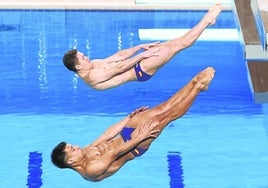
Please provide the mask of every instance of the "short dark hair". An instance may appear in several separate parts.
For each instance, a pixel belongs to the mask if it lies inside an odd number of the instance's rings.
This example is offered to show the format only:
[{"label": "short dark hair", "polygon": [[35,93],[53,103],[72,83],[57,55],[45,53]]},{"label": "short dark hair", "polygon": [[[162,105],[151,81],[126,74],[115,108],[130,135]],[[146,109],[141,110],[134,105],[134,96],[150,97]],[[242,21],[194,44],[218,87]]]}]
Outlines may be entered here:
[{"label": "short dark hair", "polygon": [[77,72],[77,70],[75,66],[76,66],[77,62],[77,50],[75,49],[71,49],[73,50],[70,50],[66,53],[64,55],[62,60],[64,65],[66,65],[64,66],[70,70],[70,71]]},{"label": "short dark hair", "polygon": [[57,166],[59,168],[67,168],[70,167],[66,164],[65,160],[66,152],[65,154],[64,150],[66,146],[66,142],[62,142],[58,144],[53,150],[51,154],[51,160],[55,166]]}]

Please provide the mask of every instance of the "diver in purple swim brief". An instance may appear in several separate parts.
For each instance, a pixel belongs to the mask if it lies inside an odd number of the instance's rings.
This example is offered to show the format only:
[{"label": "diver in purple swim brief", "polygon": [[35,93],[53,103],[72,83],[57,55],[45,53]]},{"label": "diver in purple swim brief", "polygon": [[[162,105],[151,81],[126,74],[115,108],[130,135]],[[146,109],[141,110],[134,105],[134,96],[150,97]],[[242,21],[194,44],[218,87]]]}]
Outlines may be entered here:
[{"label": "diver in purple swim brief", "polygon": [[[84,179],[95,182],[100,181],[112,175],[128,162],[144,154],[151,144],[161,133],[169,123],[179,118],[185,114],[199,94],[200,92],[208,89],[209,84],[214,77],[215,71],[212,67],[208,67],[194,76],[189,82],[168,99],[164,101],[160,104],[152,108],[144,107],[137,109],[118,122],[109,127],[98,137],[92,142],[84,147],[79,147],[79,146],[64,142],[60,142],[53,150],[51,154],[51,160],[58,168],[68,168],[73,170],[80,174]],[[94,134],[95,129],[92,129],[95,125],[91,126],[92,130],[90,131],[86,131]]]},{"label": "diver in purple swim brief", "polygon": [[[131,140],[131,136],[132,132],[136,129],[135,128],[129,127],[124,127],[120,133],[120,134],[122,137],[124,141],[125,142],[129,142],[127,141]],[[142,148],[137,147],[133,149],[130,152],[136,157],[142,156],[147,150],[148,149],[144,149]]]},{"label": "diver in purple swim brief", "polygon": [[[221,4],[216,4],[209,9],[209,10],[197,24],[183,35],[180,35],[170,40],[162,42],[158,41],[149,43],[141,44],[125,49],[120,50],[114,54],[102,59],[99,58],[91,59],[82,52],[76,49],[72,49],[66,52],[63,57],[63,63],[67,69],[74,72],[86,83],[91,87],[97,90],[104,90],[116,87],[131,81],[146,81],[158,71],[162,67],[169,62],[177,54],[183,50],[193,45],[207,27],[214,24],[222,9]],[[139,62],[142,62],[143,72],[140,68]],[[136,73],[132,70],[134,66]]]},{"label": "diver in purple swim brief", "polygon": [[148,80],[153,76],[146,73],[141,69],[140,64],[141,63],[137,63],[134,67],[135,73],[136,73],[137,81],[142,82],[144,82]]}]

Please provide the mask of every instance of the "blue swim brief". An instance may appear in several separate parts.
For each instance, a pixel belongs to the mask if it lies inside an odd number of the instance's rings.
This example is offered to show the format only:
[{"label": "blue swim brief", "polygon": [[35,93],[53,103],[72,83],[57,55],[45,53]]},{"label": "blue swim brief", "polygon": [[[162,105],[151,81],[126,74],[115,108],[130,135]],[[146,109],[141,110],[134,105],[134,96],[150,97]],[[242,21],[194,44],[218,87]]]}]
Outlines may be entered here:
[{"label": "blue swim brief", "polygon": [[143,82],[148,80],[153,76],[146,73],[141,69],[140,64],[141,63],[137,63],[134,67],[135,73],[136,73],[137,81]]},{"label": "blue swim brief", "polygon": [[[128,127],[124,127],[121,132],[120,134],[122,137],[125,143],[126,142],[128,141],[131,140],[131,133],[136,129],[134,128]],[[133,149],[130,152],[136,157],[138,157],[144,154],[147,150],[148,149],[139,148],[137,147]]]}]

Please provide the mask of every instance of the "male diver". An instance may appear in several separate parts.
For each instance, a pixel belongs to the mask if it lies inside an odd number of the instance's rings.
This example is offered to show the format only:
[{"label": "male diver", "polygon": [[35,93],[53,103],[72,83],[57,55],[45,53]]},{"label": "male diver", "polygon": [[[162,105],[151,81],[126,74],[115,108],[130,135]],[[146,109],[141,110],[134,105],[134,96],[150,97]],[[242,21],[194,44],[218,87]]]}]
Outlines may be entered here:
[{"label": "male diver", "polygon": [[215,71],[212,67],[208,67],[192,78],[190,82],[177,92],[170,98],[159,105],[152,108],[142,107],[138,109],[119,122],[110,127],[91,144],[86,146],[83,148],[64,142],[59,143],[53,150],[51,156],[52,161],[58,168],[68,168],[73,170],[80,174],[84,179],[95,182],[100,181],[116,173],[125,163],[142,155],[147,151],[151,144],[159,135],[162,131],[170,122],[179,118],[185,114],[201,91],[208,89],[208,85],[214,77]]},{"label": "male diver", "polygon": [[[222,9],[221,4],[214,4],[197,25],[181,37],[176,38],[172,40],[161,43],[157,42],[139,45],[131,48],[122,50],[109,57],[102,59],[97,59],[91,60],[82,53],[74,49],[67,52],[63,57],[63,63],[68,69],[78,74],[88,85],[97,90],[103,90],[116,87],[127,82],[136,80],[141,82],[149,80],[152,76],[174,56],[182,50],[192,45],[209,25],[213,25],[215,22]],[[137,55],[133,55],[142,50],[144,50]]]}]

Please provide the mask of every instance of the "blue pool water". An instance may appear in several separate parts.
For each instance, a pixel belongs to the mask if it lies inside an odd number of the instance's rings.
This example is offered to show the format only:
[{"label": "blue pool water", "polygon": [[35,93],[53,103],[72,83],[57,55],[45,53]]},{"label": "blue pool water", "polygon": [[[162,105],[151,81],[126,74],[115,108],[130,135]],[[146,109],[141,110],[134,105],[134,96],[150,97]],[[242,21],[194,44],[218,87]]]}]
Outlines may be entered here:
[{"label": "blue pool water", "polygon": [[[235,187],[248,188],[268,187],[268,154],[267,119],[268,109],[266,105],[254,103],[251,95],[243,53],[243,46],[239,41],[211,42],[200,41],[176,56],[149,81],[144,83],[133,82],[107,91],[94,91],[86,85],[76,76],[64,68],[61,61],[62,55],[70,48],[77,48],[92,58],[103,58],[121,49],[150,41],[138,41],[138,28],[192,28],[205,13],[201,11],[154,11],[150,12],[132,11],[2,11],[0,13],[0,45],[1,49],[0,68],[1,73],[0,82],[0,140],[2,148],[0,179],[0,187],[60,187],[64,188],[79,187],[124,187],[165,188],[172,187],[206,188]],[[133,110],[143,105],[154,106],[165,100],[187,82],[198,72],[208,66],[213,66],[218,71],[208,91],[201,93],[187,114],[182,118],[171,123],[144,156],[129,163],[112,177],[99,183],[87,182],[70,170],[59,170],[50,163],[50,150],[62,140],[83,146],[91,142],[110,125],[118,121]],[[237,28],[233,12],[223,12],[214,28]]]}]

